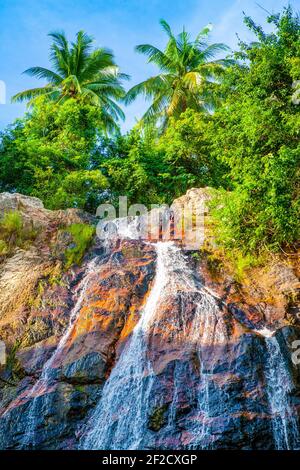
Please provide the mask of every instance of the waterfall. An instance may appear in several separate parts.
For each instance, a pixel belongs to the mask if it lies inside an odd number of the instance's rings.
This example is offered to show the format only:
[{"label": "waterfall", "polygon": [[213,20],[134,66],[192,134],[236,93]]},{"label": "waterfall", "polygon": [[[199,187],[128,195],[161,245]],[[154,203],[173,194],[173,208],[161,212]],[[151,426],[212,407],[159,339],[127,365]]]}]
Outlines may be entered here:
[{"label": "waterfall", "polygon": [[226,344],[229,339],[228,325],[225,323],[223,310],[220,303],[214,294],[210,291],[202,286],[199,290],[203,294],[198,302],[195,315],[192,326],[192,337],[197,345],[197,350],[200,366],[200,385],[197,397],[197,410],[195,418],[191,424],[190,430],[192,437],[188,447],[190,449],[207,449],[207,440],[211,432],[210,427],[210,383],[212,382],[213,370],[213,358],[204,358],[203,349],[208,348],[212,349],[215,345]]},{"label": "waterfall", "polygon": [[[89,416],[86,427],[82,427],[83,414],[79,416],[80,424],[72,438],[72,447],[79,434],[83,434],[78,448],[98,450],[130,450],[150,448],[198,450],[231,445],[231,425],[235,433],[239,433],[237,446],[251,447],[251,433],[257,422],[264,435],[261,442],[267,442],[272,427],[275,448],[279,450],[300,449],[300,439],[296,412],[291,399],[293,386],[292,378],[274,332],[266,328],[247,330],[228,311],[221,298],[204,284],[182,249],[173,241],[150,243],[143,241],[142,254],[146,244],[152,245],[150,261],[152,267],[152,253],[156,250],[156,273],[136,325],[126,341],[117,343],[122,349],[110,374],[103,387],[95,385],[96,393],[101,392],[101,397]],[[16,421],[17,435],[14,445],[27,449],[38,448],[48,442],[52,447],[57,432],[53,433],[54,426],[63,424],[59,436],[63,436],[69,419],[59,415],[60,394],[64,387],[57,387],[65,353],[70,347],[77,322],[90,286],[101,274],[102,264],[97,256],[86,264],[82,279],[77,285],[73,297],[68,324],[54,351],[43,367],[39,378],[29,391],[22,392],[21,398],[11,403],[2,416],[7,415],[8,430],[13,427],[13,405],[23,405]],[[101,251],[105,250],[104,261],[115,254],[116,264],[124,261],[125,273],[132,270],[132,260],[126,265],[126,257],[117,256],[124,248],[120,241],[126,239],[130,247],[141,243],[139,218],[123,218],[104,223],[102,229],[103,240]],[[258,365],[250,364],[256,353],[252,341],[259,339],[254,335],[264,336],[265,353]],[[224,429],[225,439],[220,438],[223,420],[233,421]],[[270,432],[262,411],[268,405]],[[142,296],[146,285],[144,273],[149,273],[147,265],[142,277]],[[249,434],[243,427],[250,414]],[[265,393],[261,394],[261,381],[265,376]],[[43,442],[38,434],[42,427]],[[148,249],[144,261],[149,262]],[[130,301],[126,299],[126,312]],[[265,375],[259,373],[263,366]],[[231,372],[236,382],[232,381]]]},{"label": "waterfall", "polygon": [[291,403],[290,394],[292,387],[292,380],[281,352],[279,343],[275,336],[266,336],[266,345],[268,358],[266,368],[266,389],[272,417],[272,425],[275,447],[278,450],[300,449],[300,440],[297,416],[296,410],[294,410]]},{"label": "waterfall", "polygon": [[113,450],[136,449],[140,447],[147,423],[147,403],[152,386],[154,375],[150,364],[147,358],[147,333],[149,326],[155,315],[167,279],[166,274],[165,259],[169,247],[169,243],[158,243],[156,247],[157,255],[157,263],[156,274],[153,286],[139,321],[133,331],[132,336],[120,357],[104,387],[100,401],[96,408],[89,424],[90,431],[83,442],[83,449],[109,449]]},{"label": "waterfall", "polygon": [[[29,402],[29,406],[26,411],[27,417],[27,424],[22,443],[22,448],[34,448],[36,444],[37,420],[40,416],[38,405],[39,398],[50,385],[55,382],[55,362],[60,359],[68,340],[69,339],[81,309],[90,280],[91,276],[97,272],[98,256],[89,262],[83,277],[76,290],[79,294],[75,304],[71,312],[68,326],[60,340],[54,352],[42,368],[41,376],[27,395],[28,400],[33,399]],[[45,399],[48,400],[48,394]]]},{"label": "waterfall", "polygon": [[[175,330],[178,337],[192,344],[196,344],[200,351],[202,342],[210,345],[227,337],[225,325],[217,298],[196,279],[181,249],[172,242],[160,242],[153,245],[157,252],[157,264],[155,280],[149,296],[140,318],[132,334],[103,389],[102,396],[91,417],[87,426],[88,431],[82,442],[81,447],[85,449],[120,450],[129,449],[139,449],[144,447],[143,440],[146,436],[149,410],[149,399],[155,378],[149,357],[149,336],[154,337],[161,327],[167,325],[167,333]],[[183,299],[187,299],[196,305],[195,319],[189,325],[184,312],[169,318],[164,317],[159,308],[167,298],[172,299],[179,295]],[[205,390],[204,399],[198,405],[198,414],[208,413],[209,406],[208,385],[208,373],[202,364],[202,377]],[[176,378],[174,376],[174,384],[173,399],[168,418],[168,425],[171,426],[176,414],[177,395]],[[195,444],[205,436],[204,427],[194,424]]]}]

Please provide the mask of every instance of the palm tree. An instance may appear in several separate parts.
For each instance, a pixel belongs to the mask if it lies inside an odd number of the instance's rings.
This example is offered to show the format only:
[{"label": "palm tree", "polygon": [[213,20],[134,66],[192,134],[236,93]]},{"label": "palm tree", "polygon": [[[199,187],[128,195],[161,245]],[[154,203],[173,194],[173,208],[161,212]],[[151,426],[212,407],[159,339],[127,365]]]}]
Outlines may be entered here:
[{"label": "palm tree", "polygon": [[160,68],[160,74],[152,77],[136,85],[129,90],[125,98],[126,105],[131,103],[139,94],[143,94],[147,99],[151,99],[152,103],[144,115],[141,121],[160,120],[165,124],[170,116],[178,118],[188,107],[198,111],[213,109],[216,104],[217,98],[216,90],[218,86],[218,81],[224,70],[232,61],[225,59],[212,60],[216,54],[230,49],[224,44],[214,44],[208,45],[207,38],[211,28],[208,26],[199,33],[193,42],[188,34],[184,29],[176,38],[172,32],[170,27],[164,19],[159,22],[169,38],[164,52],[149,43],[136,46],[136,51],[148,56],[148,63],[154,63]]},{"label": "palm tree", "polygon": [[122,98],[125,93],[121,83],[121,79],[128,79],[127,75],[120,73],[119,69],[115,63],[113,54],[109,49],[103,48],[92,49],[93,38],[82,31],[78,31],[75,42],[69,43],[64,32],[53,32],[49,34],[53,41],[50,47],[50,60],[53,70],[38,66],[27,69],[24,73],[37,78],[46,80],[47,84],[42,87],[26,90],[17,94],[12,98],[13,102],[29,100],[30,106],[38,96],[44,96],[48,99],[60,102],[70,98],[79,99],[101,108],[103,122],[108,130],[113,130],[117,125],[119,119],[124,119],[124,113],[116,102]]}]

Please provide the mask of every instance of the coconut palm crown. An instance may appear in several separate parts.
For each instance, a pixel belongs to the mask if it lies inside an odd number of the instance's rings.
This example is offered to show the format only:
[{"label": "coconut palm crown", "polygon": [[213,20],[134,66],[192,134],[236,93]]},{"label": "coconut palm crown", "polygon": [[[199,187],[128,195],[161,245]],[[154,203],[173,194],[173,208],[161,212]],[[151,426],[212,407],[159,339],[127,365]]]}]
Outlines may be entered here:
[{"label": "coconut palm crown", "polygon": [[136,46],[136,51],[148,56],[148,63],[154,63],[159,67],[160,73],[136,85],[129,90],[125,98],[126,105],[131,103],[140,93],[153,102],[142,118],[143,122],[160,120],[165,124],[170,116],[178,118],[188,107],[197,111],[210,110],[215,107],[217,100],[216,92],[219,80],[223,73],[225,68],[233,62],[228,59],[213,59],[216,55],[229,50],[227,46],[221,43],[213,44],[208,44],[208,37],[211,27],[207,25],[197,36],[193,42],[188,34],[184,29],[176,38],[166,20],[161,20],[160,23],[169,38],[164,52],[151,44],[144,44]]},{"label": "coconut palm crown", "polygon": [[116,127],[119,119],[124,119],[124,113],[116,102],[125,95],[121,79],[128,79],[127,75],[120,73],[112,52],[106,48],[92,48],[93,38],[80,30],[76,36],[76,41],[70,43],[63,32],[53,32],[49,34],[53,41],[50,47],[50,60],[53,70],[42,67],[32,67],[24,71],[25,74],[47,81],[46,85],[38,88],[29,89],[16,94],[12,99],[13,103],[28,100],[31,106],[37,97],[44,96],[48,99],[60,102],[70,98],[80,99],[86,102],[101,108],[104,123],[109,130]]}]

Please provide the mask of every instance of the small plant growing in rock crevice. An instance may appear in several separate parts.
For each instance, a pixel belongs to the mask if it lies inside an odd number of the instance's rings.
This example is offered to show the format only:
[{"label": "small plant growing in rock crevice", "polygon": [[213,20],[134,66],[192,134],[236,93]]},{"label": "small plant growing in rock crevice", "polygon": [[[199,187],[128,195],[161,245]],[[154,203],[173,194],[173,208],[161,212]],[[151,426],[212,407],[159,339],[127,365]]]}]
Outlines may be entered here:
[{"label": "small plant growing in rock crevice", "polygon": [[9,247],[5,241],[1,239],[0,240],[0,256],[4,256],[8,254],[9,252]]},{"label": "small plant growing in rock crevice", "polygon": [[69,248],[65,252],[65,268],[67,269],[75,264],[79,265],[82,260],[84,255],[91,244],[95,234],[95,227],[90,225],[77,223],[79,224],[73,224],[68,227],[63,231],[71,235],[73,242]]},{"label": "small plant growing in rock crevice", "polygon": [[6,364],[6,368],[10,373],[13,380],[22,379],[24,376],[24,371],[16,355],[20,346],[20,341],[16,341],[14,345],[12,347],[7,356]]},{"label": "small plant growing in rock crevice", "polygon": [[11,254],[15,247],[25,248],[27,244],[31,242],[36,238],[37,234],[37,230],[33,227],[33,223],[31,226],[26,225],[20,212],[16,211],[9,211],[5,213],[0,221],[0,256],[5,256]]},{"label": "small plant growing in rock crevice", "polygon": [[166,425],[167,421],[166,413],[168,409],[168,404],[166,404],[159,406],[155,407],[152,413],[149,417],[148,422],[148,428],[154,432],[158,432],[162,427]]}]

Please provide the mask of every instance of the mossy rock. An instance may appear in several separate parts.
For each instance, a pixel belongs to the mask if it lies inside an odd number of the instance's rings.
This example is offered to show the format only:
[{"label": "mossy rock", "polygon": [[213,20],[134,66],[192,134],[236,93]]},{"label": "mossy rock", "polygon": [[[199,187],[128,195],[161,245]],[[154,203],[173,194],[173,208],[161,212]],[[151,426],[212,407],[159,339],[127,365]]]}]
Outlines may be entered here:
[{"label": "mossy rock", "polygon": [[65,268],[68,269],[74,265],[80,265],[85,254],[92,243],[96,232],[95,227],[91,225],[83,224],[73,224],[65,229],[67,236],[71,236],[71,242],[66,250],[64,254],[64,260]]}]

